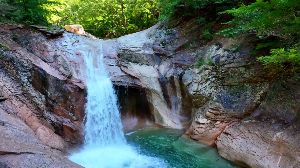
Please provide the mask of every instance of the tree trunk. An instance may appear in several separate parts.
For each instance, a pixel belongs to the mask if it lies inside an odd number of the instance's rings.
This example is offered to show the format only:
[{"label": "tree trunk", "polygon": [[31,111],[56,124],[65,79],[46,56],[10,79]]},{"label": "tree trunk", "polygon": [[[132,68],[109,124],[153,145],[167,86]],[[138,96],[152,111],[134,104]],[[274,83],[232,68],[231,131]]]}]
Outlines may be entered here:
[{"label": "tree trunk", "polygon": [[25,11],[29,11],[28,10],[25,0],[23,0],[23,7]]},{"label": "tree trunk", "polygon": [[123,23],[124,27],[127,27],[127,24],[125,12],[124,1],[122,0],[121,5],[123,17]]}]

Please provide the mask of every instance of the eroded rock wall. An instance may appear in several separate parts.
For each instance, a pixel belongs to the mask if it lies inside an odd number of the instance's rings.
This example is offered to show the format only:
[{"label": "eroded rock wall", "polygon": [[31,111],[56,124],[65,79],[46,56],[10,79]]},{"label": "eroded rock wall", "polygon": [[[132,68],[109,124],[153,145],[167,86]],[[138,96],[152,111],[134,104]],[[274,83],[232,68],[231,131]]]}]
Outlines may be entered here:
[{"label": "eroded rock wall", "polygon": [[[193,139],[208,145],[217,147],[221,155],[239,165],[246,167],[299,167],[299,147],[296,143],[299,139],[299,96],[297,84],[297,79],[281,81],[273,79],[273,75],[268,73],[268,70],[256,61],[256,57],[251,54],[251,44],[247,44],[247,38],[236,40],[217,38],[205,45],[195,42],[191,42],[191,38],[183,33],[184,29],[159,29],[148,34],[148,40],[145,45],[130,43],[130,46],[123,45],[118,52],[118,65],[125,74],[134,78],[141,87],[149,91],[148,100],[152,111],[158,124],[175,128],[187,128],[186,134]],[[137,34],[122,37],[125,42],[133,38],[137,38]],[[239,52],[230,47],[240,44],[242,48]],[[140,55],[144,48],[147,53]]]},{"label": "eroded rock wall", "polygon": [[[33,32],[29,29],[10,26],[1,26],[0,29],[0,85],[1,99],[0,103],[1,119],[1,126],[0,163],[5,166],[10,167],[81,167],[69,161],[65,156],[67,150],[70,146],[82,143],[81,127],[82,121],[84,115],[85,91],[80,88],[77,83],[67,76],[58,68],[48,63],[42,59],[42,55],[35,54],[30,48],[29,41],[32,39],[45,38],[42,34]],[[35,46],[38,51],[49,49]]]},{"label": "eroded rock wall", "polygon": [[218,138],[216,142],[219,152],[222,156],[241,165],[247,165],[250,167],[266,168],[265,167],[300,167],[300,149],[298,143],[300,139],[299,124],[299,115],[300,109],[299,98],[300,92],[299,81],[299,77],[296,76],[290,79],[273,83],[270,88],[266,97],[262,102],[259,107],[254,110],[250,115],[246,117],[236,124],[226,128],[222,134]]}]

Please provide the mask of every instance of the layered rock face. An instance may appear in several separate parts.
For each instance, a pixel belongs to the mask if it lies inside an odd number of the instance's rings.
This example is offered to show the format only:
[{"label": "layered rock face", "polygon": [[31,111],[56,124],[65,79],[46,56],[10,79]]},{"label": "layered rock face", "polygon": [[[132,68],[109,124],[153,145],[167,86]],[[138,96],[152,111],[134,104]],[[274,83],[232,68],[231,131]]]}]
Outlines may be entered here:
[{"label": "layered rock face", "polygon": [[298,142],[300,138],[299,129],[299,112],[300,108],[299,101],[300,90],[299,83],[299,77],[297,76],[288,80],[277,82],[272,84],[265,99],[262,101],[261,105],[257,108],[249,115],[236,124],[226,128],[222,134],[218,138],[216,142],[219,152],[222,156],[239,164],[249,167],[257,167],[261,168],[268,167],[300,167],[300,150]]},{"label": "layered rock face", "polygon": [[67,76],[66,60],[60,55],[55,55],[55,48],[51,48],[40,43],[29,46],[29,40],[36,39],[41,39],[46,40],[44,36],[39,33],[34,33],[29,30],[12,26],[1,26],[0,31],[0,41],[1,45],[0,52],[0,96],[1,94],[0,109],[1,114],[0,123],[1,130],[0,157],[0,165],[6,167],[81,167],[68,160],[65,156],[65,151],[71,146],[82,142],[81,128],[82,121],[84,116],[85,90],[81,89],[79,84],[70,77]]},{"label": "layered rock face", "polygon": [[[66,167],[73,168],[78,167],[82,167],[68,160],[61,151],[51,148],[52,146],[56,147],[60,147],[62,142],[55,139],[56,136],[47,131],[47,128],[38,128],[45,130],[40,131],[50,144],[50,145],[42,141],[38,135],[32,130],[31,126],[26,125],[20,118],[15,116],[15,114],[10,114],[6,111],[1,108],[0,111],[0,132],[1,130],[0,139],[1,137],[0,146],[0,168],[21,168],[44,167],[54,168],[61,167]],[[51,134],[52,138],[48,138]]]}]

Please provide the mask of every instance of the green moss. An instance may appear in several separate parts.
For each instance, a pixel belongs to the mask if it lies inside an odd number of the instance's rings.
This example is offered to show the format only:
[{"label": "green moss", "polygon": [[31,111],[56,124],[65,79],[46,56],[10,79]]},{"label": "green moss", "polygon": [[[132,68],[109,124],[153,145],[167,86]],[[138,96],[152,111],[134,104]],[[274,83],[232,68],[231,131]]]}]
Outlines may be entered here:
[{"label": "green moss", "polygon": [[72,74],[71,73],[67,75],[68,80],[69,79],[72,78]]},{"label": "green moss", "polygon": [[13,36],[12,34],[12,40],[16,42],[19,40],[18,36],[14,34]]},{"label": "green moss", "polygon": [[212,66],[214,65],[212,58],[211,58],[207,61],[202,58],[198,60],[195,66],[198,68],[200,68],[205,65]]},{"label": "green moss", "polygon": [[185,43],[187,44],[184,44],[184,49],[187,50],[189,48],[190,44],[189,43]]},{"label": "green moss", "polygon": [[[7,45],[0,43],[0,48],[4,50],[8,50],[9,49]],[[1,58],[1,54],[0,56]]]},{"label": "green moss", "polygon": [[231,50],[234,52],[237,52],[241,50],[242,48],[241,44],[235,44],[231,46],[230,49]]}]

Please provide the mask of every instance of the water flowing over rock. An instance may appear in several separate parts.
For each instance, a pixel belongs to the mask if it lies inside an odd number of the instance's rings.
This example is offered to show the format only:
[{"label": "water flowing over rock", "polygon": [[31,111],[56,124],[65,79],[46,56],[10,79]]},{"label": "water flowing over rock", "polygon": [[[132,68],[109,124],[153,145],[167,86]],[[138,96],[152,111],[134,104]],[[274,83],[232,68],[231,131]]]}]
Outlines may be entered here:
[{"label": "water flowing over rock", "polygon": [[124,135],[122,130],[122,126],[119,109],[118,111],[116,96],[113,89],[113,86],[106,72],[103,62],[103,57],[102,52],[100,47],[100,50],[92,51],[86,55],[84,59],[86,63],[87,69],[86,77],[87,93],[86,113],[85,120],[84,128],[85,136],[85,143],[89,145],[98,146],[105,146],[109,144],[114,144],[116,145],[125,143]]},{"label": "water flowing over rock", "polygon": [[[103,63],[103,58],[102,45],[99,50],[90,51],[83,57],[86,64],[86,78],[87,94],[86,113],[84,126],[85,140],[83,148],[79,153],[72,154],[69,158],[73,161],[87,168],[92,168],[97,167],[101,168],[114,167],[124,168],[129,167],[151,167],[166,168],[169,166],[163,161],[156,158],[141,155],[137,153],[134,148],[126,144],[126,141],[123,133],[120,113],[118,109],[116,96],[113,87],[112,83],[106,71],[106,68]],[[100,156],[104,154],[106,156]]]}]

